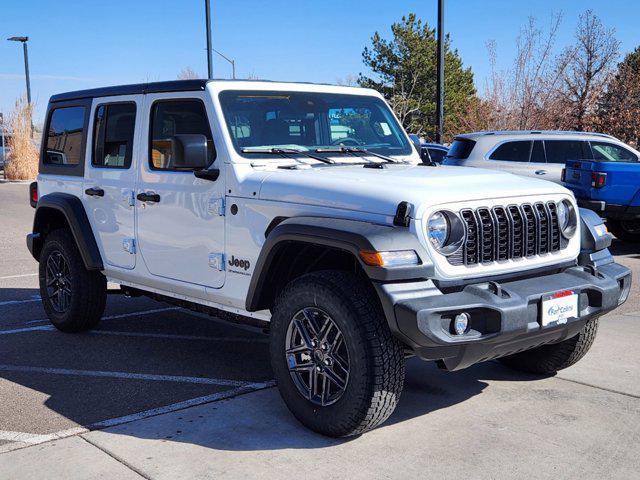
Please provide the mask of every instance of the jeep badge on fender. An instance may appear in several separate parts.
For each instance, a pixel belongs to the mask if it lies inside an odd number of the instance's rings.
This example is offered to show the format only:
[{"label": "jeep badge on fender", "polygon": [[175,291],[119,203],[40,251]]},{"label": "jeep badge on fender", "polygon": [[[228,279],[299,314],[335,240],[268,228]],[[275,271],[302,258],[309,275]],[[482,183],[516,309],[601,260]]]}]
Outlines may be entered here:
[{"label": "jeep badge on fender", "polygon": [[[616,263],[607,249],[612,239],[595,213],[579,209],[572,194],[560,185],[502,172],[459,167],[422,165],[418,152],[383,97],[374,90],[340,86],[251,81],[183,80],[70,92],[51,96],[45,123],[37,184],[30,188],[36,218],[26,243],[39,265],[40,291],[45,312],[56,329],[76,333],[96,327],[104,311],[108,282],[119,283],[122,290],[263,328],[269,335],[271,368],[284,402],[299,421],[316,432],[335,437],[359,435],[383,423],[394,411],[403,388],[405,358],[413,355],[454,371],[492,358],[520,371],[551,374],[583,358],[593,342],[599,317],[625,302],[632,282],[629,269]],[[115,137],[107,125],[117,125]]]},{"label": "jeep badge on fender", "polygon": [[245,271],[249,269],[250,267],[250,262],[247,260],[242,259],[238,259],[236,258],[232,255],[228,262],[230,266],[237,267],[244,269]]}]

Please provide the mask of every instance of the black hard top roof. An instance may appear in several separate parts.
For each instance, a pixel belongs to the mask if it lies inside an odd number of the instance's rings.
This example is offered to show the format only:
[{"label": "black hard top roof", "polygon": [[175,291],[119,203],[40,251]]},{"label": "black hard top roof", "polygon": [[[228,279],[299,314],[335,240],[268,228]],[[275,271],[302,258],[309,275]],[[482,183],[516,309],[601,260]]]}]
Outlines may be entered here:
[{"label": "black hard top roof", "polygon": [[[190,91],[201,91],[205,89],[208,82],[217,80],[213,79],[190,79],[188,80],[179,80],[145,83],[105,87],[67,92],[54,95],[50,98],[50,102],[56,102],[98,97],[102,97],[167,92]],[[233,80],[226,79],[218,81],[231,82],[284,83],[292,83],[318,85],[330,85],[328,84],[319,84],[311,82],[285,82],[266,80],[251,80],[241,79]]]},{"label": "black hard top roof", "polygon": [[50,98],[50,102],[55,102],[73,100],[88,98],[151,93],[186,91],[201,91],[205,89],[206,85],[210,80],[202,79],[179,80],[136,84],[96,88],[62,93],[54,95]]}]

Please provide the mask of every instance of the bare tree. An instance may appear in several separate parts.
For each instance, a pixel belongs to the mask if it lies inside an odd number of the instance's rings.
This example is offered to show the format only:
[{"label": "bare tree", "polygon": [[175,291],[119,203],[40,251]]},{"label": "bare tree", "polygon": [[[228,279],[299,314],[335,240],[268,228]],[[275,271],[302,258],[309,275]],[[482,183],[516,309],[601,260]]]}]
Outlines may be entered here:
[{"label": "bare tree", "polygon": [[549,114],[557,110],[555,92],[558,87],[562,70],[554,58],[553,53],[557,35],[562,19],[562,14],[556,14],[551,17],[549,27],[544,30],[539,28],[535,18],[530,17],[521,30],[516,40],[516,53],[512,66],[505,71],[496,71],[496,45],[493,40],[487,43],[491,73],[485,88],[484,97],[478,107],[481,111],[475,115],[486,122],[487,128],[500,130],[509,129],[532,129],[553,128],[554,116]]},{"label": "bare tree", "polygon": [[192,68],[188,67],[184,67],[177,76],[177,80],[197,79],[200,77],[198,75]]},{"label": "bare tree", "polygon": [[562,66],[561,85],[558,94],[567,116],[567,127],[583,131],[588,121],[588,117],[593,114],[595,106],[614,67],[619,54],[620,43],[614,36],[615,30],[605,28],[600,20],[591,10],[587,10],[580,17],[576,33],[576,43],[572,46],[568,47],[559,58],[558,64]]}]

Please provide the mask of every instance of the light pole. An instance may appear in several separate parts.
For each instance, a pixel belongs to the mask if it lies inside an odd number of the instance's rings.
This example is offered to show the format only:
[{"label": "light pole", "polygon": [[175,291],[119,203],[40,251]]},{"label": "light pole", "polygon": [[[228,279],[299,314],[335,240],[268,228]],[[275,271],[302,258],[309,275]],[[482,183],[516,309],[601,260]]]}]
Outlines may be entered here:
[{"label": "light pole", "polygon": [[437,74],[436,97],[436,143],[442,143],[443,137],[444,111],[444,24],[444,0],[438,0],[437,33]]},{"label": "light pole", "polygon": [[211,24],[210,4],[210,0],[205,0],[206,20],[206,27],[207,49],[208,78],[211,79],[213,78],[213,68],[212,47]]},{"label": "light pole", "polygon": [[[29,37],[27,36],[15,36],[7,39],[8,41],[21,42],[23,46],[23,51],[25,68],[25,72],[27,95],[27,101],[29,106],[31,106],[31,98],[30,77],[29,73],[28,52],[27,41],[28,43]],[[31,137],[33,137],[33,123],[31,120]]]},{"label": "light pole", "polygon": [[219,55],[224,59],[231,64],[232,68],[232,78],[235,79],[236,79],[235,67],[235,60],[229,58],[220,52],[214,49],[212,50]]}]

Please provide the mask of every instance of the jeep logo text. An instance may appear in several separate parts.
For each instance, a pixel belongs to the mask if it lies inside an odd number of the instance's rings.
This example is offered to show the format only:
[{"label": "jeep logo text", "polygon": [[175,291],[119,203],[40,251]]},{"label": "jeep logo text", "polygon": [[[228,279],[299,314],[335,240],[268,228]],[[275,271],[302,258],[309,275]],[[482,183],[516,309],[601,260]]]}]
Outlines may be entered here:
[{"label": "jeep logo text", "polygon": [[228,262],[230,266],[237,267],[244,269],[245,271],[249,269],[250,267],[250,262],[247,260],[235,258],[236,257],[232,255]]}]

